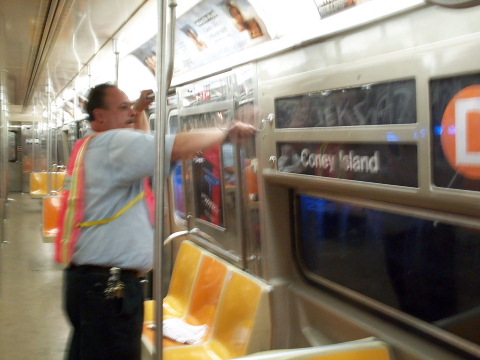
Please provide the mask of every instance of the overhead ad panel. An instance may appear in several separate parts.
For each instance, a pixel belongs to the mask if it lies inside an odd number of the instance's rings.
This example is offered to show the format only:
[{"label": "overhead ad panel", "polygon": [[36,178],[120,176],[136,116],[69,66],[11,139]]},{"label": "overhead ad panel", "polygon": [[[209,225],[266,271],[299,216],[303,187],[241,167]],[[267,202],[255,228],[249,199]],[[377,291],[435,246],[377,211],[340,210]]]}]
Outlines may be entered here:
[{"label": "overhead ad panel", "polygon": [[[180,74],[237,52],[270,39],[270,36],[264,23],[258,14],[254,6],[247,0],[221,0],[214,2],[205,0],[200,2],[177,19],[175,38],[175,58],[174,75]],[[152,70],[155,68],[156,41],[154,37],[131,53]]]},{"label": "overhead ad panel", "polygon": [[175,47],[175,74],[183,72],[244,49],[248,47],[269,40],[270,36],[263,22],[252,5],[248,0],[237,0],[233,1],[227,0],[215,2],[205,0],[201,2],[188,12],[177,19],[177,23]]}]

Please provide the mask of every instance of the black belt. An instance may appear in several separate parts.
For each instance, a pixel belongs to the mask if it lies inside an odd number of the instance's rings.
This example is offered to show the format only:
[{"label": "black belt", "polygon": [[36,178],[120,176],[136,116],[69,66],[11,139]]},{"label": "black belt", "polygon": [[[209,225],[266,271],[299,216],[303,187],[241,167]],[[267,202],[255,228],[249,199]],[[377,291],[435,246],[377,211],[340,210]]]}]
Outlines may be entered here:
[{"label": "black belt", "polygon": [[[72,263],[68,266],[70,270],[91,274],[110,275],[110,270],[112,267],[101,266],[97,265],[77,265]],[[140,277],[142,273],[137,270],[128,269],[120,268],[120,276]]]}]

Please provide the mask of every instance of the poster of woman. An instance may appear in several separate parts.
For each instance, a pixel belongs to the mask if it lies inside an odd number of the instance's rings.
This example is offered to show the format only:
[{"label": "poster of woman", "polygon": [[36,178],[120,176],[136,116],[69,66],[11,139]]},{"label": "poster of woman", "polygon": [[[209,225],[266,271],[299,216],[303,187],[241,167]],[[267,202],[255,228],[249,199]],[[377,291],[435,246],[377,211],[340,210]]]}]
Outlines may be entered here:
[{"label": "poster of woman", "polygon": [[[271,38],[264,22],[255,8],[249,0],[219,0],[215,2],[204,0],[177,18],[175,37],[175,57],[174,74],[177,75],[222,58],[263,42],[267,41]],[[155,73],[156,61],[156,37],[154,36],[137,49],[132,52],[151,72]]]},{"label": "poster of woman", "polygon": [[177,19],[177,25],[175,47],[175,75],[240,51],[248,47],[261,43],[270,39],[267,29],[255,8],[248,0],[221,0],[214,2],[204,0]]}]

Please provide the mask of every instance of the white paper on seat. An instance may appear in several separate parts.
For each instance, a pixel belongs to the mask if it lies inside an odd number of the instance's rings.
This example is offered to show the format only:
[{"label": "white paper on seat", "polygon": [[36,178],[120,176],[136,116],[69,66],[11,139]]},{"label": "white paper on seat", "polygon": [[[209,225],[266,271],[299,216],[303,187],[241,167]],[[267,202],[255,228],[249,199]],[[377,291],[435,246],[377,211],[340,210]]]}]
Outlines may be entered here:
[{"label": "white paper on seat", "polygon": [[163,336],[171,339],[177,342],[187,344],[196,344],[201,342],[207,332],[207,325],[198,325],[200,326],[191,325],[178,318],[171,318],[163,320]]}]

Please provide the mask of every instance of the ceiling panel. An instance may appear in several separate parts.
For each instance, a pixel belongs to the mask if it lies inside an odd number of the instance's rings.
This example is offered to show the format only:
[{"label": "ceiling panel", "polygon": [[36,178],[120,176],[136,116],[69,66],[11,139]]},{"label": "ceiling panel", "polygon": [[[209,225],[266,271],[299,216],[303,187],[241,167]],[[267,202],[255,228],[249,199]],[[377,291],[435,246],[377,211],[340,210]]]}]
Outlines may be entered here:
[{"label": "ceiling panel", "polygon": [[77,75],[102,47],[110,46],[109,39],[144,4],[150,0],[0,0],[0,17],[5,35],[0,48],[4,53],[4,61],[7,74],[7,89],[9,101],[12,109],[19,109],[23,112],[29,112],[29,106],[39,102],[49,78],[51,83],[52,94],[58,93]]}]

